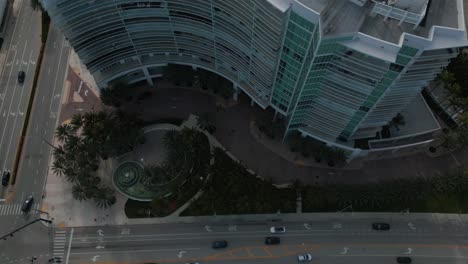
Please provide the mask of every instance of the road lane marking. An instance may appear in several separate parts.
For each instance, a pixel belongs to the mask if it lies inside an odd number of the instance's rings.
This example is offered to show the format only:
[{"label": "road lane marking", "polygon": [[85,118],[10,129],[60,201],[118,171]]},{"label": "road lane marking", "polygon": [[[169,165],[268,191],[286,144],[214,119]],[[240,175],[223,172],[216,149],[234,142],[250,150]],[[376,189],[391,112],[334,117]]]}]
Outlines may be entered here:
[{"label": "road lane marking", "polygon": [[[24,89],[24,86],[23,89],[21,89],[20,98],[17,108],[16,113],[20,112],[20,108],[22,103],[23,95],[25,89]],[[6,157],[9,157],[9,153],[11,148],[11,144],[13,140],[13,136],[17,133],[11,133],[11,134],[8,146],[7,151]],[[19,118],[15,117],[13,125],[13,132],[15,131],[16,125],[18,119]],[[30,65],[28,65],[26,69],[26,73],[30,76],[29,71]],[[29,59],[31,59],[33,50],[31,48]],[[22,61],[24,56],[24,51],[21,59]],[[27,42],[26,40],[25,47],[26,49],[27,43]],[[16,145],[16,148],[20,147],[18,146],[20,145]]]},{"label": "road lane marking", "polygon": [[74,230],[74,228],[72,228],[70,234],[69,243],[67,253],[66,260],[65,264],[68,264],[69,262],[70,253],[72,241]]},{"label": "road lane marking", "polygon": [[155,252],[174,251],[181,251],[186,250],[184,251],[193,250],[201,250],[201,248],[184,248],[182,249],[158,249],[136,250],[119,250],[111,251],[95,252],[97,251],[89,252],[82,252],[70,253],[70,255],[92,255],[97,253],[102,254],[109,254],[128,253],[148,252]]},{"label": "road lane marking", "polygon": [[[352,255],[326,255],[329,257],[343,257],[341,258],[350,257],[390,257],[394,258],[395,256],[395,254],[363,254],[361,255],[356,254]],[[412,255],[412,257],[417,258],[415,257],[430,258],[441,258],[460,259],[468,259],[468,256],[449,256],[431,255]]]},{"label": "road lane marking", "polygon": [[[7,100],[3,100],[0,107],[0,110],[3,110],[3,116],[4,117],[6,116],[6,120],[4,124],[3,129],[2,136],[0,140],[0,150],[2,145],[2,144],[6,128],[7,128],[8,117],[6,114],[6,110],[4,109],[3,109],[4,103],[5,101],[9,101]],[[8,88],[9,86],[11,74],[13,70],[13,66],[10,70],[10,71],[6,86]],[[13,89],[13,93],[12,98],[14,98],[14,93],[15,95],[17,85],[15,84],[14,88]],[[10,104],[8,112],[10,112],[11,106],[13,100],[8,100],[10,101]],[[17,53],[17,51],[15,51],[14,57],[16,57]],[[2,166],[3,168],[6,161],[6,160],[5,160]],[[3,73],[2,74],[3,76]]]},{"label": "road lane marking", "polygon": [[177,256],[179,259],[182,258],[185,253],[187,253],[187,251],[179,251],[178,255]]},{"label": "road lane marking", "polygon": [[[57,84],[58,75],[60,68],[58,64],[56,74],[53,87],[52,95],[56,94],[55,93],[55,91]],[[64,44],[65,38],[63,38],[60,52],[58,61],[60,62],[61,60],[62,55],[64,47]],[[49,108],[49,112],[51,112],[52,108],[52,103],[53,105],[54,100],[51,100]],[[55,46],[55,41],[54,44]]]}]

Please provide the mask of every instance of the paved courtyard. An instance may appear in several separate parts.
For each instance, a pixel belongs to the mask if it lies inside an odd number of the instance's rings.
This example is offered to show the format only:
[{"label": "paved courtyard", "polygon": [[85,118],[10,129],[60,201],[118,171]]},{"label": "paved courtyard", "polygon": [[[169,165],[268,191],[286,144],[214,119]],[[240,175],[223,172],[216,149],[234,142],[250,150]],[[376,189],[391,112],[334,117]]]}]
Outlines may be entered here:
[{"label": "paved courtyard", "polygon": [[353,184],[373,182],[398,178],[419,177],[429,177],[435,175],[442,174],[451,168],[468,163],[468,150],[460,150],[448,155],[434,158],[422,153],[414,155],[390,159],[363,162],[359,169],[342,169],[306,166],[295,164],[283,158],[266,147],[251,135],[249,123],[265,110],[257,106],[250,107],[250,100],[245,96],[240,96],[237,104],[227,108],[220,109],[216,107],[216,100],[213,96],[190,89],[182,89],[173,87],[169,84],[163,83],[156,88],[153,96],[141,103],[143,118],[147,120],[169,117],[187,118],[190,113],[198,114],[206,112],[216,113],[216,128],[215,137],[231,152],[249,168],[255,171],[259,175],[266,178],[271,178],[274,182],[279,184],[292,182],[297,179],[304,184],[323,184],[344,183]]}]

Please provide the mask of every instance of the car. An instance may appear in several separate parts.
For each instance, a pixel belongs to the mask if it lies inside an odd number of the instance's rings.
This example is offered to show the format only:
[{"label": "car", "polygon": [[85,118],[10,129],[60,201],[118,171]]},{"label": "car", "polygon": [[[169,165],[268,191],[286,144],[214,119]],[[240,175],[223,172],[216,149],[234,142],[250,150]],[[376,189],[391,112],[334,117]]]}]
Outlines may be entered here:
[{"label": "car", "polygon": [[190,263],[185,263],[188,264],[201,264],[198,262],[188,262]]},{"label": "car", "polygon": [[265,240],[265,244],[270,245],[276,244],[280,244],[280,238],[278,237],[266,237]]},{"label": "car", "polygon": [[297,258],[298,262],[308,262],[312,260],[312,255],[310,254],[303,254],[301,255],[297,255]]},{"label": "car", "polygon": [[372,226],[373,229],[376,230],[388,230],[390,229],[390,225],[387,223],[373,223]]},{"label": "car", "polygon": [[2,177],[2,184],[3,186],[7,186],[9,182],[10,178],[10,171],[8,170],[4,170]]},{"label": "car", "polygon": [[412,263],[412,259],[409,257],[397,257],[397,263],[401,263],[406,264]]},{"label": "car", "polygon": [[227,241],[223,240],[219,241],[214,241],[212,244],[212,248],[215,249],[226,248],[228,245]]},{"label": "car", "polygon": [[21,208],[22,212],[26,212],[25,213],[29,211],[32,206],[32,205],[34,201],[34,200],[33,196],[29,196],[23,203]]},{"label": "car", "polygon": [[284,226],[281,226],[277,227],[272,227],[271,226],[270,231],[272,234],[277,233],[284,233],[286,232],[286,228]]},{"label": "car", "polygon": [[23,71],[19,71],[18,76],[18,81],[19,83],[23,83],[25,79],[25,72]]}]

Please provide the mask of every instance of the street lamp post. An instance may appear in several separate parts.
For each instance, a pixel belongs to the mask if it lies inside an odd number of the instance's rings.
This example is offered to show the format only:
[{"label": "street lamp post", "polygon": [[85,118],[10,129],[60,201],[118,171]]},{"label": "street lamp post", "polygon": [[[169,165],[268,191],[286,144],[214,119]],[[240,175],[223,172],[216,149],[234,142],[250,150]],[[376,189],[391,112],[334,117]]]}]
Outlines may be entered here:
[{"label": "street lamp post", "polygon": [[35,223],[39,221],[42,221],[50,224],[52,221],[47,219],[39,218],[38,218],[16,229],[1,237],[0,236],[0,240],[6,240],[8,236],[13,237],[13,234],[25,228],[30,225]]}]

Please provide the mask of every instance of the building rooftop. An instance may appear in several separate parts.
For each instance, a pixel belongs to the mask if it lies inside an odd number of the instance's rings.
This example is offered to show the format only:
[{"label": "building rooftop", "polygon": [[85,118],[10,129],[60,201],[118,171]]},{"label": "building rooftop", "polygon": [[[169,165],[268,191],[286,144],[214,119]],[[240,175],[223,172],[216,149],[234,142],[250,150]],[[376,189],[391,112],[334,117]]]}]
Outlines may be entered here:
[{"label": "building rooftop", "polygon": [[[322,16],[323,32],[324,35],[344,35],[350,33],[360,32],[385,41],[397,44],[404,32],[428,39],[430,30],[433,26],[440,26],[449,28],[462,29],[466,28],[464,24],[460,25],[460,18],[464,23],[463,10],[458,10],[457,0],[366,0],[361,7],[350,0],[336,0],[330,2]],[[394,3],[391,6],[388,2]]]},{"label": "building rooftop", "polygon": [[465,30],[467,22],[463,15],[468,8],[468,4],[463,4],[463,0],[269,0],[275,7],[284,12],[288,9],[291,4],[300,4],[320,14],[322,27],[322,34],[325,36],[335,36],[351,34],[358,32],[392,43],[398,44],[403,33],[407,33],[425,38],[429,37],[430,31],[433,26],[439,26]]},{"label": "building rooftop", "polygon": [[393,126],[390,128],[391,136],[390,138],[382,139],[370,140],[369,145],[371,149],[388,148],[414,144],[418,144],[425,141],[429,141],[433,139],[433,133],[437,131],[441,128],[428,105],[426,103],[420,94],[416,99],[416,100],[407,106],[408,107],[401,112],[405,121],[405,125],[401,126],[397,129]]}]

